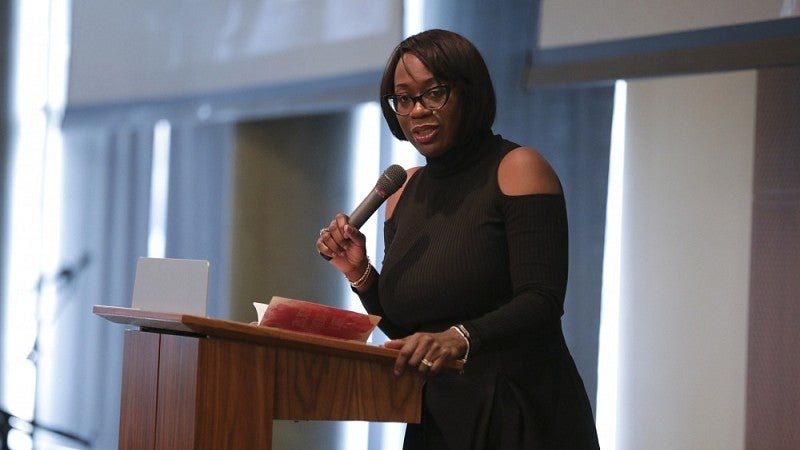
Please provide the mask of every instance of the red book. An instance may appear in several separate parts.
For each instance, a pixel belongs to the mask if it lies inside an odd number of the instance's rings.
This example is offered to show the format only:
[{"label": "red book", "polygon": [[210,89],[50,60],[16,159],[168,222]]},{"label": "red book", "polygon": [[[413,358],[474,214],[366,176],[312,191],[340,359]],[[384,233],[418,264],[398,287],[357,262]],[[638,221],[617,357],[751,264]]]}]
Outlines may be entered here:
[{"label": "red book", "polygon": [[366,341],[380,320],[378,316],[364,314],[311,302],[277,297],[273,297],[258,325],[348,340]]}]

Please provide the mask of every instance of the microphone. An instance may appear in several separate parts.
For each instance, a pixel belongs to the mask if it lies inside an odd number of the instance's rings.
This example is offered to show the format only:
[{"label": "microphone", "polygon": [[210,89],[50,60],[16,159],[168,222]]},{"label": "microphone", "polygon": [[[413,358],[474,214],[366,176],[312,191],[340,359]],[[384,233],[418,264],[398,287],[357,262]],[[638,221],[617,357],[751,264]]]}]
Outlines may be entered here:
[{"label": "microphone", "polygon": [[405,183],[407,176],[405,169],[399,165],[395,164],[390,166],[380,175],[374,188],[358,206],[353,211],[349,217],[349,224],[355,228],[359,229],[387,198],[393,194]]}]

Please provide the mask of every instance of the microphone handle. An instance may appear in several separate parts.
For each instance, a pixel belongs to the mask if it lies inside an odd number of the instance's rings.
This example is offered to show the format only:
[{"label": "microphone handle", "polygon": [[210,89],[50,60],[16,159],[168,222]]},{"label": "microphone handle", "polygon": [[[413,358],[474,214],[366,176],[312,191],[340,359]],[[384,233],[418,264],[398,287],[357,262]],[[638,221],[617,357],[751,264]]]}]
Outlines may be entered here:
[{"label": "microphone handle", "polygon": [[349,224],[357,229],[359,229],[380,206],[386,199],[378,193],[376,189],[373,189],[353,211],[349,217]]}]

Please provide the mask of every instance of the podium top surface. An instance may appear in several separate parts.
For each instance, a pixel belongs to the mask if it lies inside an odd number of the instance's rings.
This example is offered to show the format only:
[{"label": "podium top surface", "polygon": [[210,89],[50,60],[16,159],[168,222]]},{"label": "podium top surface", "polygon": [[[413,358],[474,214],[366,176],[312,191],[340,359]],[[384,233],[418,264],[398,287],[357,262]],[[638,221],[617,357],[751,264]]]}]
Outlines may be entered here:
[{"label": "podium top surface", "polygon": [[279,346],[331,353],[379,362],[389,365],[394,364],[398,351],[357,341],[352,341],[239,322],[186,314],[157,312],[121,307],[94,305],[93,313],[112,322],[127,325],[137,326],[143,329],[188,333],[206,337],[228,339],[248,342],[261,345]]},{"label": "podium top surface", "polygon": [[[352,341],[227,320],[176,313],[155,312],[123,307],[96,305],[93,308],[93,313],[111,322],[139,327],[145,329],[187,333],[210,338],[228,339],[247,342],[260,345],[277,346],[307,350],[338,355],[344,357],[362,359],[388,365],[393,365],[399,351],[357,341]],[[459,361],[447,365],[445,369],[460,370],[464,367]]]}]

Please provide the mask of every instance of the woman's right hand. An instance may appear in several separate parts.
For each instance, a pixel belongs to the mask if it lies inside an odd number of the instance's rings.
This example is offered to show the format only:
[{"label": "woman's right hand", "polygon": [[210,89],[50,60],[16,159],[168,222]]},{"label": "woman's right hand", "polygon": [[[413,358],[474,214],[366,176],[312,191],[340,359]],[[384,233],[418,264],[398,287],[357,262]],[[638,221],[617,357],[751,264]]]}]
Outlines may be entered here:
[{"label": "woman's right hand", "polygon": [[321,256],[326,259],[351,281],[357,280],[366,270],[367,265],[370,264],[366,251],[366,238],[359,230],[348,224],[348,215],[338,213],[328,226],[322,229],[316,242],[316,247]]}]

